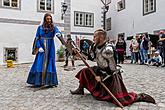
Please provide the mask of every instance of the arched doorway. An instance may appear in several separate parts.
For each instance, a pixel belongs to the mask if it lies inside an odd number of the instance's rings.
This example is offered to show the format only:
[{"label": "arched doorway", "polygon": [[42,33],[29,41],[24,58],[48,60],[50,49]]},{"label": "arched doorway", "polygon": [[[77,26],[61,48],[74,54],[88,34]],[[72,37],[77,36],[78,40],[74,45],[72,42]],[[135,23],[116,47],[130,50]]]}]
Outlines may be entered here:
[{"label": "arched doorway", "polygon": [[[86,55],[88,55],[89,51],[89,48],[92,44],[94,42],[88,39],[81,39],[80,42],[80,49],[81,51],[80,52]],[[87,45],[85,49],[84,46],[85,48],[84,43],[87,43],[88,45],[88,47]]]}]

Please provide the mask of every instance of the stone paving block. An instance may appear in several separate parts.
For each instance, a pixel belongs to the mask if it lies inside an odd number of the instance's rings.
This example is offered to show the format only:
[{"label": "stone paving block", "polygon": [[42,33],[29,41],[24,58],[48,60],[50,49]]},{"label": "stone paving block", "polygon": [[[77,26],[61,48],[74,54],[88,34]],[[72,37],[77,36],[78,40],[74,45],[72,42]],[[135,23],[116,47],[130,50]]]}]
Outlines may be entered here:
[{"label": "stone paving block", "polygon": [[158,110],[165,110],[165,108],[161,108]]},{"label": "stone paving block", "polygon": [[161,107],[165,107],[165,104],[163,103],[158,103],[158,106]]},{"label": "stone paving block", "polygon": [[[59,82],[58,87],[42,90],[34,92],[35,88],[27,87],[29,86],[26,82],[28,74],[31,64],[27,64],[17,65],[13,68],[9,69],[3,66],[0,66],[0,74],[1,72],[0,79],[0,110],[11,110],[9,109],[18,110],[116,110],[120,108],[110,102],[98,101],[94,98],[92,96],[86,89],[85,91],[85,95],[81,96],[71,95],[69,91],[76,89],[78,85],[78,80],[74,77],[78,71],[85,66],[77,66],[82,65],[82,61],[75,61],[76,70],[70,71],[66,71],[60,66],[65,64],[63,62],[57,62],[57,74]],[[156,99],[157,105],[146,103],[145,102],[135,103],[129,106],[124,107],[124,110],[165,110],[165,91],[164,93],[165,88],[164,81],[165,77],[164,72],[165,74],[165,68],[148,67],[145,65],[126,64],[122,64],[122,68],[126,72],[122,73],[124,82],[129,91],[133,91],[137,93],[145,92],[152,96]],[[90,65],[94,65],[94,63],[88,61]]]},{"label": "stone paving block", "polygon": [[138,110],[138,106],[133,105],[129,107],[129,110]]}]

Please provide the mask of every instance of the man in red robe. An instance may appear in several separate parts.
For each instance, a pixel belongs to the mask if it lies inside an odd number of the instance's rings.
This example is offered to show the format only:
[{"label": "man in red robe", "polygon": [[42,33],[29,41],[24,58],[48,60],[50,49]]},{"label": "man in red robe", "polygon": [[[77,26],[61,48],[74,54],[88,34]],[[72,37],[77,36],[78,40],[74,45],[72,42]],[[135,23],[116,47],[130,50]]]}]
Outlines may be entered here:
[{"label": "man in red robe", "polygon": [[[104,30],[100,29],[99,29],[94,32],[94,45],[92,51],[91,55],[89,55],[89,58],[96,61],[97,62],[97,66],[91,67],[93,69],[97,76],[95,77],[94,77],[89,69],[90,68],[85,68],[79,71],[76,76],[79,80],[79,87],[74,91],[70,91],[74,96],[74,94],[83,95],[84,93],[84,88],[86,88],[92,95],[94,97],[98,100],[107,101],[117,104],[104,88],[103,88],[99,82],[102,81],[109,89],[113,94],[119,101],[122,105],[126,106],[131,104],[135,102],[143,101],[146,102],[155,103],[155,101],[151,96],[144,93],[137,94],[133,92],[130,92],[128,93],[126,88],[123,82],[120,70],[117,67],[116,62],[114,57],[115,55],[114,49],[112,45],[106,42],[106,33]],[[110,76],[108,79],[107,76]]]}]

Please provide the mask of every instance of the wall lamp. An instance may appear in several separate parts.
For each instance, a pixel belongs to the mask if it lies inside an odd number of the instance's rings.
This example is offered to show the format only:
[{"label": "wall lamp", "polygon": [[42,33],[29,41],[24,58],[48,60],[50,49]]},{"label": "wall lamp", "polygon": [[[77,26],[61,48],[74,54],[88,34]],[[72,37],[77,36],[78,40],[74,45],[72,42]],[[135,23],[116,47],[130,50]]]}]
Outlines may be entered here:
[{"label": "wall lamp", "polygon": [[65,13],[66,12],[68,7],[66,3],[64,1],[62,4],[62,13],[61,18],[63,21]]}]

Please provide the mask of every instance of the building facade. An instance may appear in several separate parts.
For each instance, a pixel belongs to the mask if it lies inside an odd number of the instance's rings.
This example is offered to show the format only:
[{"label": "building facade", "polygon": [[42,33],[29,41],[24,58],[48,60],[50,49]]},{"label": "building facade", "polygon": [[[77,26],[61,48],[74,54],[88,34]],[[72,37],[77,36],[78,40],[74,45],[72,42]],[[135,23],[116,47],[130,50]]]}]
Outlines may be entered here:
[{"label": "building facade", "polygon": [[76,40],[76,41],[79,40],[84,39],[88,39],[92,40],[94,31],[99,28],[102,28],[102,17],[101,19],[102,13],[101,4],[101,0],[90,0],[90,2],[87,0],[72,0],[71,3],[71,30],[72,38]]},{"label": "building facade", "polygon": [[[115,39],[120,35],[121,35],[126,39],[131,36],[134,36],[138,34],[146,33],[151,34],[155,34],[161,30],[165,30],[165,24],[164,20],[165,16],[165,10],[164,6],[165,2],[164,0],[112,0],[110,6],[110,10],[107,14],[107,18],[109,22],[107,24],[109,28],[108,31],[108,35],[112,38],[110,39]],[[126,46],[129,47],[129,45]]]},{"label": "building facade", "polygon": [[119,33],[120,34],[124,33],[125,37],[130,36],[132,36],[141,33],[147,33],[145,32],[152,34],[157,31],[160,30],[165,30],[165,23],[163,20],[164,17],[165,19],[165,10],[164,6],[165,2],[164,0],[131,0],[133,1],[125,0],[112,0],[110,6],[110,10],[108,14],[107,13],[107,18],[111,18],[111,28],[108,32],[109,36],[113,37],[117,37]]},{"label": "building facade", "polygon": [[[68,0],[64,1],[54,0],[35,0],[35,2],[32,0],[0,0],[0,40],[0,64],[5,64],[7,59],[10,57],[14,58],[14,63],[28,63],[33,61],[34,57],[31,53],[32,49],[32,45],[36,32],[37,27],[42,23],[44,14],[48,12],[52,14],[53,20],[62,32],[66,32],[70,31],[70,28],[66,29],[64,28],[69,26],[70,26],[69,22],[65,23],[65,19],[63,20],[61,19],[62,9],[62,3],[64,2],[68,3],[68,7],[70,7],[70,1]],[[56,37],[55,40],[57,48],[58,48],[60,43]],[[68,14],[69,10],[66,12],[66,16]]]},{"label": "building facade", "polygon": [[[100,0],[94,1],[96,0],[92,0],[89,4],[89,1],[85,0],[84,1],[70,0],[15,0],[0,0],[0,40],[0,65],[6,64],[6,60],[11,57],[14,59],[14,63],[29,63],[33,61],[34,57],[31,53],[32,49],[32,45],[35,35],[37,27],[42,23],[44,14],[48,12],[52,14],[53,20],[55,23],[55,25],[57,25],[64,35],[71,33],[73,39],[75,40],[78,38],[80,39],[85,38],[92,39],[93,34],[94,30],[101,27],[101,15]],[[61,44],[57,38],[55,38],[56,50],[60,47]],[[64,14],[63,11],[63,7],[62,9],[64,2],[67,6],[67,10]],[[63,14],[63,18],[62,20],[62,16]]]}]

